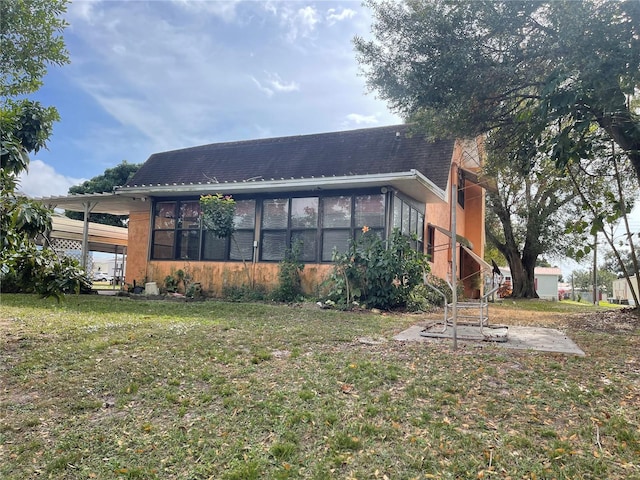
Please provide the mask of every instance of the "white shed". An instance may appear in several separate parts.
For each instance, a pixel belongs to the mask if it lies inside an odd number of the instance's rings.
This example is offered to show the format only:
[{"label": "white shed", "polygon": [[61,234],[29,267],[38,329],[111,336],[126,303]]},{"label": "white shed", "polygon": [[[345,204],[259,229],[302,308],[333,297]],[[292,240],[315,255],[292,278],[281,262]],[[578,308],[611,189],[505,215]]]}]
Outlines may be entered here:
[{"label": "white shed", "polygon": [[[631,291],[626,278],[621,278],[613,281],[613,298],[616,303],[635,305]],[[631,277],[631,282],[635,291],[637,296],[639,291],[636,276]]]},{"label": "white shed", "polygon": [[[534,274],[535,288],[538,295],[541,299],[552,300],[558,300],[559,290],[559,280],[562,275],[560,268],[554,267],[535,267]],[[506,281],[512,282],[510,269],[507,267],[499,267]]]}]

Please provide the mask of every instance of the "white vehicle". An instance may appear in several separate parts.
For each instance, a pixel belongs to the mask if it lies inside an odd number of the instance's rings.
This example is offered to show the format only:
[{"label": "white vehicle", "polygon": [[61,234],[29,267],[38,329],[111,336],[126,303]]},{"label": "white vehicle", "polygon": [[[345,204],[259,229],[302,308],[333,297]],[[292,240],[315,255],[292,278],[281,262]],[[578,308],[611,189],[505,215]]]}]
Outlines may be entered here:
[{"label": "white vehicle", "polygon": [[93,274],[93,281],[99,282],[100,281],[112,282],[113,280],[113,276],[106,274],[108,273],[102,272],[97,272]]}]

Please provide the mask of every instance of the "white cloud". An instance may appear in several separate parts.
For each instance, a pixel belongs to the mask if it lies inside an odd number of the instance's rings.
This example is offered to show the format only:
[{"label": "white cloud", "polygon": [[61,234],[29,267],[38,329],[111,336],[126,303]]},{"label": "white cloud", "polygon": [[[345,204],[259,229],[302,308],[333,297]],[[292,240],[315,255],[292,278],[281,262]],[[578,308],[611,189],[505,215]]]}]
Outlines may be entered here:
[{"label": "white cloud", "polygon": [[378,115],[365,115],[353,113],[346,115],[346,119],[345,126],[350,124],[353,125],[374,125],[379,123]]},{"label": "white cloud", "polygon": [[285,9],[282,12],[281,17],[288,29],[286,36],[287,41],[291,43],[296,42],[300,37],[305,38],[310,37],[315,30],[321,19],[320,15],[316,9],[311,6],[307,6],[296,11]]},{"label": "white cloud", "polygon": [[327,11],[327,15],[326,17],[330,25],[332,25],[340,21],[350,19],[356,16],[357,12],[355,10],[344,8],[340,11],[336,9],[332,8]]},{"label": "white cloud", "polygon": [[74,2],[70,2],[67,6],[67,13],[68,17],[71,21],[71,28],[73,28],[73,18],[79,18],[88,23],[93,24],[95,20],[94,19],[96,12],[95,8],[102,0],[84,0],[86,1]]},{"label": "white cloud", "polygon": [[56,172],[54,168],[40,160],[31,160],[28,172],[20,175],[19,180],[20,184],[17,190],[30,197],[40,197],[66,195],[70,187],[76,185],[83,183],[86,179],[68,177]]},{"label": "white cloud", "polygon": [[207,1],[173,0],[173,3],[181,7],[189,12],[194,12],[198,14],[211,14],[216,16],[227,22],[233,22],[237,17],[237,7],[241,0]]},{"label": "white cloud", "polygon": [[300,89],[299,85],[295,81],[287,82],[283,81],[279,75],[274,73],[268,73],[269,77],[269,83],[275,91],[282,92],[290,92],[299,91]]},{"label": "white cloud", "polygon": [[255,78],[256,77],[250,76],[251,79],[261,92],[265,93],[268,97],[272,97],[274,93],[271,89],[262,85],[260,81]]}]

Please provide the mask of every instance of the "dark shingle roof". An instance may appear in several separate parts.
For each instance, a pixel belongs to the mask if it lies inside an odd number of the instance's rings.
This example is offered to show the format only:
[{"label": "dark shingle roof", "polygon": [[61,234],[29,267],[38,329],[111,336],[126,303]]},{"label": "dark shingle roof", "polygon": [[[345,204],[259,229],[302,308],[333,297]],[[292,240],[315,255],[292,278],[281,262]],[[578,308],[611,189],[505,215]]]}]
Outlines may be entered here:
[{"label": "dark shingle roof", "polygon": [[427,141],[419,134],[409,135],[409,125],[397,125],[384,127],[327,133],[212,144],[152,154],[126,186],[169,184],[173,183],[240,182],[248,180],[294,179],[407,172],[416,169],[445,191],[454,145],[454,140]]}]

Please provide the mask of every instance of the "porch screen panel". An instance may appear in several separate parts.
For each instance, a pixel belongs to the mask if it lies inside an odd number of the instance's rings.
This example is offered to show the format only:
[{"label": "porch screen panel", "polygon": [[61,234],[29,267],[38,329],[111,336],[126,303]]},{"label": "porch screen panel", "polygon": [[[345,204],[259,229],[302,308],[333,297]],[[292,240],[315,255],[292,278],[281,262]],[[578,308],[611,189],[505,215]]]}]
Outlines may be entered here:
[{"label": "porch screen panel", "polygon": [[290,240],[290,248],[294,248],[297,245],[299,249],[299,260],[306,262],[313,262],[317,261],[318,254],[317,249],[317,242],[319,202],[319,197],[301,197],[291,199]]},{"label": "porch screen panel", "polygon": [[410,217],[411,207],[406,202],[402,202],[402,214],[401,227],[401,231],[403,235],[410,235]]},{"label": "porch screen panel", "polygon": [[230,246],[229,259],[237,261],[253,261],[253,250],[254,234],[253,230],[239,230],[234,232]]},{"label": "porch screen panel", "polygon": [[416,249],[421,252],[424,252],[424,215],[419,213],[418,212],[417,219],[417,245]]},{"label": "porch screen panel", "polygon": [[297,244],[299,245],[299,260],[305,262],[315,262],[317,258],[317,235],[316,230],[300,230],[298,231],[292,231],[291,236],[291,243],[292,247]]},{"label": "porch screen panel", "polygon": [[177,258],[187,260],[200,260],[200,223],[201,213],[199,201],[181,201],[179,204],[179,212],[177,226]]},{"label": "porch screen panel", "polygon": [[156,206],[154,218],[154,229],[168,229],[172,230],[175,228],[176,210],[176,202],[158,202]]},{"label": "porch screen panel", "polygon": [[351,228],[351,196],[339,196],[337,197],[326,197],[322,199],[323,211],[322,224],[323,228]]},{"label": "porch screen panel", "polygon": [[211,232],[204,228],[203,232],[202,260],[223,261],[229,260],[240,261],[253,261],[253,247],[256,210],[255,208],[256,204],[255,200],[237,200],[235,206],[233,224],[234,222],[234,231],[231,237],[225,238],[219,238]]},{"label": "porch screen panel", "polygon": [[385,210],[385,197],[380,193],[375,195],[371,195],[355,196],[355,203],[354,217],[355,221],[355,235],[357,239],[363,233],[362,228],[367,227],[369,231],[375,233],[381,238],[384,234]]},{"label": "porch screen panel", "polygon": [[403,202],[397,197],[393,197],[393,229],[401,229],[402,213],[402,206]]},{"label": "porch screen panel", "polygon": [[352,196],[322,197],[322,252],[321,259],[323,262],[332,261],[334,249],[341,253],[346,252],[353,238],[352,221]]},{"label": "porch screen panel", "polygon": [[203,230],[202,234],[203,240],[203,249],[202,258],[203,260],[218,261],[224,261],[227,257],[228,238],[218,238],[212,231]]},{"label": "porch screen panel", "polygon": [[287,248],[287,235],[289,223],[289,198],[272,199],[264,200],[262,206],[262,226],[261,259],[267,261],[279,261],[283,259]]},{"label": "porch screen panel", "polygon": [[152,249],[152,259],[173,259],[174,255],[174,243],[175,233],[172,229],[171,231],[155,231],[154,233]]},{"label": "porch screen panel", "polygon": [[153,225],[153,237],[151,249],[151,259],[173,259],[175,254],[175,240],[176,212],[177,202],[158,202],[155,206]]},{"label": "porch screen panel", "polygon": [[253,249],[256,214],[256,200],[238,200],[236,203],[234,218],[234,231],[229,248],[229,259],[236,261],[253,261]]},{"label": "porch screen panel", "polygon": [[199,260],[200,250],[200,230],[179,230],[177,240],[178,240],[177,251],[178,259],[189,260]]},{"label": "porch screen panel", "polygon": [[262,243],[262,259],[266,261],[279,261],[283,259],[286,249],[287,232],[286,231],[273,231],[263,232]]}]

